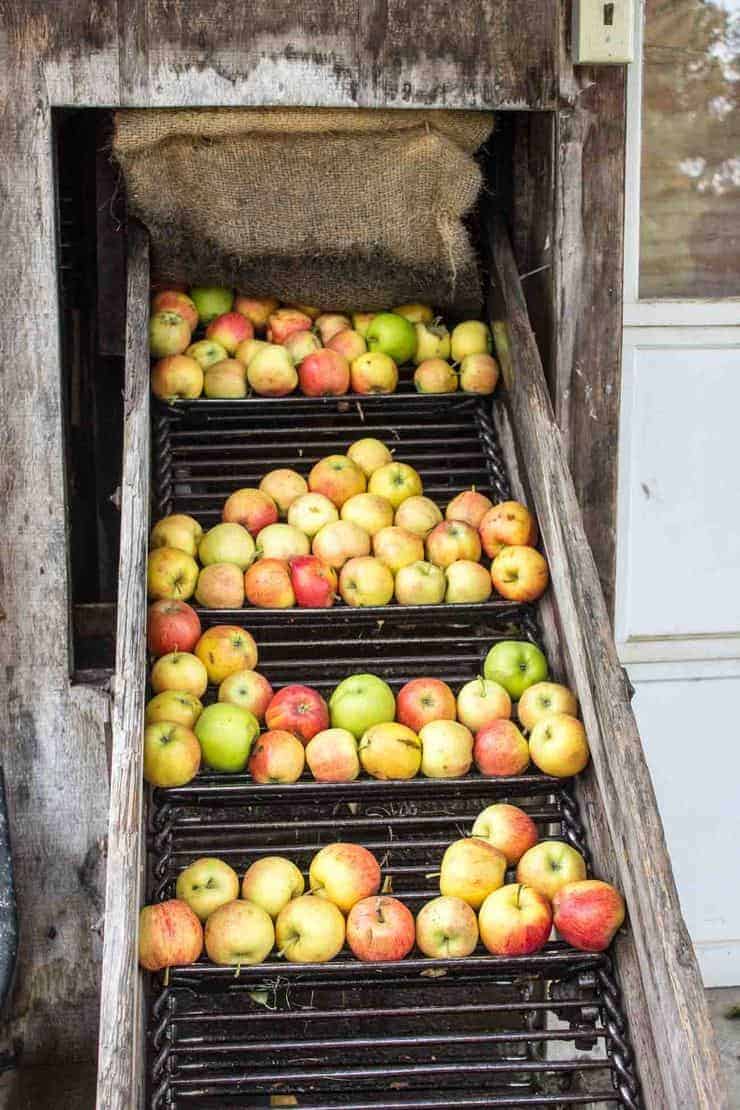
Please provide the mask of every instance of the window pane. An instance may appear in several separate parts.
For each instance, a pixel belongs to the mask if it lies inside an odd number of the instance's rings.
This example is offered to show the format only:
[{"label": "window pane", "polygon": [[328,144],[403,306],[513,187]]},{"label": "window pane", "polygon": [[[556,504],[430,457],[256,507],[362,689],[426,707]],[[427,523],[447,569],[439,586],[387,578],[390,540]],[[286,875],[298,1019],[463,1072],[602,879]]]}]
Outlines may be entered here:
[{"label": "window pane", "polygon": [[647,0],[643,58],[644,75],[641,195],[640,298],[714,298],[740,295],[740,134],[738,109],[740,24],[740,0]]}]

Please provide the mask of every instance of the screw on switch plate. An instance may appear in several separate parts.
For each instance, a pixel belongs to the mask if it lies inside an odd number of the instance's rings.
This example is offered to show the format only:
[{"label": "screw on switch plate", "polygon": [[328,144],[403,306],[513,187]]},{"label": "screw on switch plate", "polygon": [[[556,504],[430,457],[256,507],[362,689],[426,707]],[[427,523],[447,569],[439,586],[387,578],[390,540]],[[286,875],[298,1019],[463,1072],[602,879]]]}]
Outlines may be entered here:
[{"label": "screw on switch plate", "polygon": [[606,3],[602,0],[573,0],[573,59],[575,64],[621,64],[634,60],[634,21],[635,15],[634,0],[616,0]]}]

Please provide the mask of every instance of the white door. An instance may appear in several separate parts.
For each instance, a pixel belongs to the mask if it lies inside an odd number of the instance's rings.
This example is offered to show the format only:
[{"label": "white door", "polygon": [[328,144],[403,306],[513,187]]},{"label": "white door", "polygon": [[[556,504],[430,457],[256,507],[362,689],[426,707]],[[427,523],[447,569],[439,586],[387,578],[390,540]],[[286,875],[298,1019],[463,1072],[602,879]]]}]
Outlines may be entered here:
[{"label": "white door", "polygon": [[707,986],[740,985],[740,438],[740,141],[737,104],[739,70],[740,0],[646,0],[638,16],[636,63],[630,67],[628,94],[624,326],[617,545],[616,637],[636,690],[635,706],[666,830],[683,907]]}]

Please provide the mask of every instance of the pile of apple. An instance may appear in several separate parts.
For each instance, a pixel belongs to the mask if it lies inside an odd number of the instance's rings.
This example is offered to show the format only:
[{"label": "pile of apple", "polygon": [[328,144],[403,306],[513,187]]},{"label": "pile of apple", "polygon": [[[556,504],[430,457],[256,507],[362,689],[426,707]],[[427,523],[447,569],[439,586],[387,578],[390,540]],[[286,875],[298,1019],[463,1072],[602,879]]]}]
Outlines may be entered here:
[{"label": "pile of apple", "polygon": [[[589,760],[589,748],[574,695],[567,687],[548,681],[547,661],[540,650],[529,642],[502,641],[487,653],[482,675],[464,684],[456,695],[444,681],[426,677],[409,680],[395,697],[390,686],[377,675],[355,674],[338,683],[327,702],[317,690],[305,685],[291,684],[276,692],[257,669],[258,649],[251,634],[238,626],[217,625],[202,633],[198,615],[184,602],[158,601],[149,610],[148,647],[156,658],[150,674],[154,695],[145,709],[144,776],[152,786],[169,788],[185,785],[195,777],[203,763],[216,773],[248,772],[256,783],[290,784],[299,780],[307,767],[318,782],[351,782],[362,772],[380,780],[408,780],[419,774],[436,779],[462,778],[474,765],[483,776],[518,776],[533,763],[542,773],[567,778],[580,772]],[[218,700],[204,708],[201,700],[209,684],[218,686]],[[512,721],[513,701],[521,729]]]},{"label": "pile of apple", "polygon": [[[491,334],[483,321],[463,321],[450,332],[427,305],[403,304],[389,312],[340,314],[302,305],[282,306],[273,298],[251,298],[221,287],[192,287],[188,296],[181,287],[162,289],[153,297],[149,331],[151,355],[157,359],[152,370],[152,391],[163,401],[198,398],[239,399],[251,393],[266,397],[283,397],[298,389],[308,397],[380,394],[392,394],[397,388],[400,364],[415,364],[413,381],[418,392],[440,394],[455,392],[459,387],[466,393],[484,395],[494,392],[500,368],[491,354]],[[192,342],[194,330],[205,326],[205,337]]]},{"label": "pile of apple", "polygon": [[[423,494],[422,480],[415,468],[392,459],[391,451],[377,439],[365,438],[350,445],[346,455],[328,455],[313,466],[307,479],[287,467],[269,472],[256,488],[241,488],[230,495],[222,508],[222,522],[204,534],[199,522],[185,514],[171,514],[155,524],[151,532],[148,577],[149,598],[186,600],[192,596],[205,609],[239,609],[247,602],[259,608],[331,607],[338,595],[351,607],[382,606],[394,600],[401,605],[482,603],[495,592],[515,602],[533,602],[544,592],[549,580],[547,561],[535,547],[538,528],[528,508],[513,500],[496,504],[474,488],[458,494],[446,507],[444,520],[438,506]],[[492,560],[490,570],[479,561],[484,553]]]},{"label": "pile of apple", "polygon": [[[177,877],[176,898],[141,909],[139,959],[150,972],[197,961],[204,948],[213,964],[237,967],[262,963],[274,950],[291,963],[325,963],[335,958],[346,944],[361,962],[402,961],[416,945],[422,955],[436,959],[470,957],[481,940],[489,954],[512,957],[534,954],[546,945],[554,925],[561,938],[580,951],[604,951],[625,918],[625,906],[619,891],[606,882],[587,878],[585,860],[576,849],[558,840],[539,841],[535,823],[521,808],[503,803],[488,806],[475,820],[471,834],[448,845],[439,870],[439,896],[424,904],[415,918],[404,902],[386,892],[393,888],[390,875],[383,884],[380,864],[373,854],[360,844],[336,842],[320,849],[309,864],[309,894],[301,870],[286,857],[266,856],[251,864],[242,880],[224,860],[206,857],[196,860]],[[506,883],[507,869],[515,868],[515,881]]]}]

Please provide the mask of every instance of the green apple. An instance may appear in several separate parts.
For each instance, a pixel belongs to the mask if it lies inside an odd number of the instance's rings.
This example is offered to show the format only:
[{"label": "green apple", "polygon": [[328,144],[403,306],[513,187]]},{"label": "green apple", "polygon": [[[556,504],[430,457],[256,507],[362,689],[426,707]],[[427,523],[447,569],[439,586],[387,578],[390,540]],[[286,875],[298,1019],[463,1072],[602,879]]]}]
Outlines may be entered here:
[{"label": "green apple", "polygon": [[241,772],[246,766],[252,745],[260,730],[259,724],[255,716],[248,710],[243,707],[227,703],[217,703],[206,707],[196,723],[195,733],[200,743],[204,760],[208,766],[214,770],[228,773]]},{"label": "green apple", "polygon": [[416,332],[413,324],[403,317],[393,313],[380,313],[374,317],[368,328],[366,338],[367,345],[370,352],[379,352],[387,355],[399,365],[410,361],[414,356],[416,349]]},{"label": "green apple", "polygon": [[503,641],[494,645],[488,653],[484,665],[484,677],[503,686],[513,700],[517,701],[529,686],[548,679],[548,666],[546,658],[539,648],[527,641]]},{"label": "green apple", "polygon": [[192,287],[190,291],[190,296],[196,306],[200,325],[208,325],[214,318],[231,311],[234,299],[232,290],[224,287]]},{"label": "green apple", "polygon": [[357,674],[347,678],[338,685],[330,698],[329,705],[332,727],[345,729],[352,733],[357,741],[373,725],[395,721],[395,700],[392,690],[385,681],[371,674]]}]

